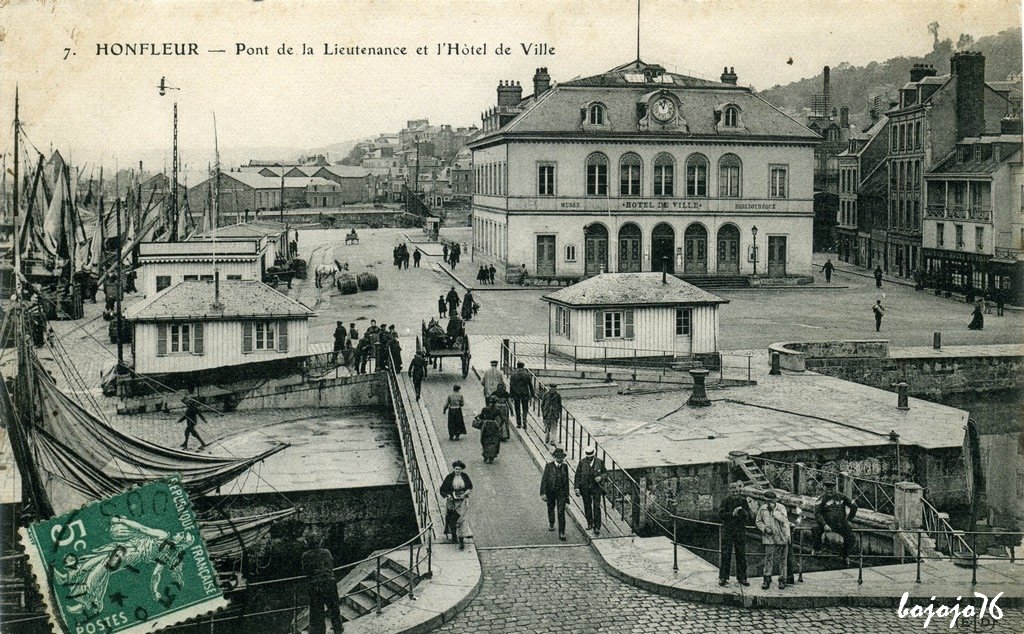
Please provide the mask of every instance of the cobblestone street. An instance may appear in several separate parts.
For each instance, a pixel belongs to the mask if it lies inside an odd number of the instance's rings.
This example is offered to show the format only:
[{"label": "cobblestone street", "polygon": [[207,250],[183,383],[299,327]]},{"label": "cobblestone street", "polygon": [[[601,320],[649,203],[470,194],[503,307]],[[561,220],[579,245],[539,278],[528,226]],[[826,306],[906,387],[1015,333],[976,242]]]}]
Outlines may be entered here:
[{"label": "cobblestone street", "polygon": [[[699,604],[651,594],[621,582],[607,574],[588,546],[565,546],[528,549],[479,550],[484,576],[481,591],[475,600],[451,622],[435,631],[457,633],[613,633],[802,632],[839,633],[851,631],[851,623],[857,623],[857,630],[866,634],[922,631],[922,620],[898,619],[894,608],[831,608],[792,610],[755,610]],[[1019,610],[1004,609],[1005,617],[991,628],[977,631],[1019,633],[1024,627],[1024,617]],[[948,631],[948,620],[934,620],[929,629]]]}]

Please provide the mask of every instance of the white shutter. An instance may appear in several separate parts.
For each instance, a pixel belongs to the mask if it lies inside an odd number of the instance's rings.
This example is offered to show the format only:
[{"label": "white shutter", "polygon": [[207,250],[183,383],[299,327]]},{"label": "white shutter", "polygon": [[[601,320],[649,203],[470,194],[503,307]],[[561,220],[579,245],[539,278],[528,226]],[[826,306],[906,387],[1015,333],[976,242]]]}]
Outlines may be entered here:
[{"label": "white shutter", "polygon": [[604,312],[601,310],[594,310],[594,341],[604,341]]}]

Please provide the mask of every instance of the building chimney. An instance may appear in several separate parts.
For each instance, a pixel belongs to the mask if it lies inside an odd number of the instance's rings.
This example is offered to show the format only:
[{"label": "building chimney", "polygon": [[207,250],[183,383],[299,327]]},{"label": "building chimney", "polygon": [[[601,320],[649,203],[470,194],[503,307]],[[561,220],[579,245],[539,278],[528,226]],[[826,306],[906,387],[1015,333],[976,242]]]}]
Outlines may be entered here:
[{"label": "building chimney", "polygon": [[738,77],[735,72],[734,67],[724,67],[723,72],[720,78],[721,83],[733,85],[737,85]]},{"label": "building chimney", "polygon": [[498,107],[507,106],[516,106],[522,101],[522,86],[517,82],[515,82],[511,81],[500,81],[497,90],[497,103]]},{"label": "building chimney", "polygon": [[1001,126],[1001,134],[1006,135],[1020,135],[1024,134],[1024,129],[1022,129],[1022,119],[1017,116],[1008,116],[1000,120]]},{"label": "building chimney", "polygon": [[843,106],[840,110],[840,126],[844,129],[848,129],[850,124],[849,119],[849,107]]},{"label": "building chimney", "polygon": [[910,72],[910,81],[915,83],[926,77],[935,76],[937,75],[937,71],[931,64],[914,64]]},{"label": "building chimney", "polygon": [[825,113],[828,113],[830,108],[830,66],[824,66],[823,71],[823,90],[824,104],[823,108]]},{"label": "building chimney", "polygon": [[981,136],[985,130],[984,98],[985,82],[985,58],[980,52],[957,52],[951,59],[951,70],[955,83],[955,139],[959,140],[964,138]]},{"label": "building chimney", "polygon": [[538,97],[545,92],[550,89],[551,79],[546,67],[540,67],[542,68],[537,68],[533,79],[534,87],[534,97]]}]

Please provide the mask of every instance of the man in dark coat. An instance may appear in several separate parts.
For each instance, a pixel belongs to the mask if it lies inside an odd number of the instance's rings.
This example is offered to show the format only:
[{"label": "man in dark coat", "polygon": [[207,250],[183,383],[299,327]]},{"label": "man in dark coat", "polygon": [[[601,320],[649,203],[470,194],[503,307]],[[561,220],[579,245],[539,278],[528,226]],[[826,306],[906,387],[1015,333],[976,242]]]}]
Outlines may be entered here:
[{"label": "man in dark coat", "polygon": [[518,428],[526,428],[526,419],[528,414],[530,401],[534,396],[534,389],[531,375],[525,368],[525,364],[521,361],[517,363],[517,369],[512,372],[509,380],[511,396],[513,403]]},{"label": "man in dark coat", "polygon": [[882,284],[882,280],[883,274],[882,270],[880,266],[876,266],[876,268],[874,271],[874,276],[876,283],[876,288],[881,288]]},{"label": "man in dark coat", "polygon": [[468,321],[472,319],[474,313],[473,308],[475,301],[471,291],[467,290],[462,303],[462,309],[461,313],[463,321]]},{"label": "man in dark coat", "polygon": [[722,524],[722,549],[720,555],[719,586],[727,586],[730,573],[730,568],[733,551],[735,553],[737,582],[743,586],[749,586],[747,579],[747,570],[745,546],[746,538],[746,531],[745,526],[750,519],[750,515],[745,497],[739,493],[743,483],[734,480],[729,486],[729,493],[723,498],[719,508],[719,518]]},{"label": "man in dark coat", "polygon": [[822,268],[822,270],[825,274],[826,279],[826,283],[831,283],[832,275],[834,270],[834,266],[829,257],[826,262]]},{"label": "man in dark coat", "polygon": [[458,294],[455,290],[454,286],[451,286],[450,290],[447,294],[445,299],[448,306],[448,314],[451,316],[455,316],[459,314],[458,311],[461,301]]},{"label": "man in dark coat", "polygon": [[587,522],[587,530],[593,529],[595,536],[599,536],[602,522],[601,511],[601,503],[603,492],[602,483],[605,477],[606,470],[603,460],[598,460],[596,456],[596,449],[593,445],[586,449],[584,457],[577,465],[574,481],[574,487],[576,495],[582,498],[584,512]]},{"label": "man in dark coat", "polygon": [[856,539],[849,522],[853,520],[857,512],[858,508],[852,499],[836,491],[834,481],[828,480],[823,483],[825,491],[815,508],[815,517],[817,524],[812,530],[813,547],[815,551],[820,550],[822,546],[822,538],[827,528],[843,537],[842,558],[844,564],[849,564],[849,552],[855,543]]},{"label": "man in dark coat", "polygon": [[421,251],[417,247],[413,253],[414,268],[419,268],[422,255]]},{"label": "man in dark coat", "polygon": [[442,319],[446,317],[447,311],[447,304],[443,295],[439,296],[437,307],[438,305],[439,318]]},{"label": "man in dark coat", "polygon": [[873,312],[875,321],[876,332],[879,332],[881,324],[885,311],[881,303],[881,299],[876,300],[876,304],[871,308]]},{"label": "man in dark coat", "polygon": [[354,342],[359,340],[359,334],[355,323],[350,323],[350,326],[348,334],[350,340]]},{"label": "man in dark coat", "polygon": [[427,365],[423,352],[418,350],[410,363],[409,370],[409,374],[413,381],[415,390],[416,400],[419,401],[421,394],[421,387],[423,379],[427,374]]},{"label": "man in dark coat", "polygon": [[556,448],[553,452],[554,461],[546,464],[543,474],[540,489],[540,496],[546,500],[549,525],[549,531],[554,531],[556,522],[556,510],[559,539],[566,542],[565,530],[566,526],[565,505],[569,498],[569,485],[568,466],[564,461],[566,454],[562,448]]},{"label": "man in dark coat", "polygon": [[401,372],[403,364],[401,353],[402,349],[399,340],[398,332],[392,331],[389,334],[389,339],[388,343],[390,354],[389,360],[394,363],[394,368],[396,372]]},{"label": "man in dark coat", "polygon": [[376,351],[377,355],[376,364],[376,372],[389,367],[390,335],[382,323],[382,327],[379,333]]},{"label": "man in dark coat", "polygon": [[493,285],[495,282],[496,269],[492,263],[488,268],[488,279],[489,283]]},{"label": "man in dark coat", "polygon": [[325,611],[330,619],[333,632],[338,633],[343,632],[343,624],[338,603],[337,582],[335,578],[333,557],[329,550],[321,546],[319,536],[312,532],[305,538],[310,547],[301,555],[301,567],[308,580],[309,604],[309,634],[322,634],[326,633],[325,622]]},{"label": "man in dark coat", "polygon": [[443,245],[443,261],[446,263],[450,262],[449,261],[449,249],[447,243],[446,243],[444,244]]},{"label": "man in dark coat", "polygon": [[552,384],[548,386],[542,397],[541,404],[541,410],[545,431],[545,444],[551,444],[552,434],[556,435],[560,434],[559,427],[559,422],[561,417],[562,405],[560,393],[557,390],[557,386]]},{"label": "man in dark coat", "polygon": [[374,349],[374,342],[372,337],[368,335],[360,339],[356,350],[357,370],[358,374],[365,374],[369,360],[372,358]]}]

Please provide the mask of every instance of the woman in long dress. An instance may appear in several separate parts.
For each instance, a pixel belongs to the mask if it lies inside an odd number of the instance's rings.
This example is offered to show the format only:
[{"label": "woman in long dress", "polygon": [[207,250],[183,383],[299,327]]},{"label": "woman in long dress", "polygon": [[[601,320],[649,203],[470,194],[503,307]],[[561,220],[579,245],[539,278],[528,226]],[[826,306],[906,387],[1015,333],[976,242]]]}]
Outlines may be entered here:
[{"label": "woman in long dress", "polygon": [[445,534],[450,536],[451,543],[458,541],[460,549],[464,549],[465,526],[468,514],[468,499],[473,487],[472,481],[464,471],[466,464],[459,459],[452,463],[453,471],[446,476],[440,487],[440,493],[445,500],[446,517]]},{"label": "woman in long dress", "polygon": [[493,397],[488,397],[487,406],[482,409],[479,415],[481,422],[481,437],[482,453],[485,463],[492,465],[500,450],[500,445],[502,434],[497,418],[498,414],[494,405],[494,401]]},{"label": "woman in long dress", "polygon": [[502,381],[491,395],[494,400],[494,406],[497,416],[496,416],[501,432],[502,441],[511,439],[510,417],[511,401],[511,395],[508,391],[504,383]]},{"label": "woman in long dress", "polygon": [[979,302],[975,305],[971,321],[969,324],[968,328],[974,330],[982,330],[984,326],[984,316],[981,307],[981,303]]},{"label": "woman in long dress", "polygon": [[453,441],[457,441],[461,435],[467,434],[462,411],[464,406],[464,397],[460,394],[461,386],[455,385],[444,406],[443,413],[447,412],[448,416],[448,423],[449,439]]}]

